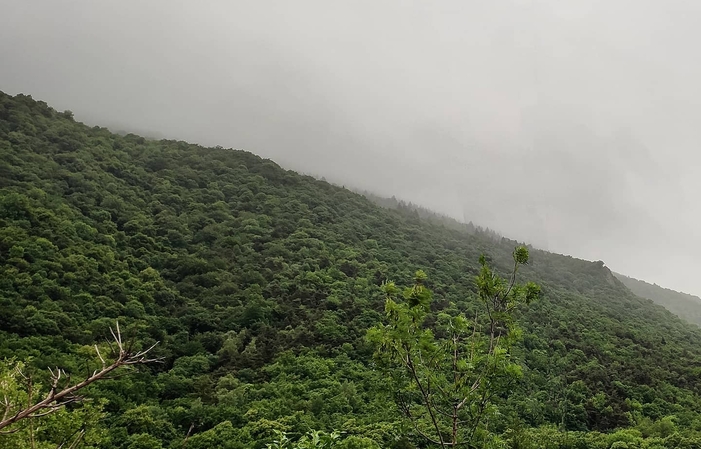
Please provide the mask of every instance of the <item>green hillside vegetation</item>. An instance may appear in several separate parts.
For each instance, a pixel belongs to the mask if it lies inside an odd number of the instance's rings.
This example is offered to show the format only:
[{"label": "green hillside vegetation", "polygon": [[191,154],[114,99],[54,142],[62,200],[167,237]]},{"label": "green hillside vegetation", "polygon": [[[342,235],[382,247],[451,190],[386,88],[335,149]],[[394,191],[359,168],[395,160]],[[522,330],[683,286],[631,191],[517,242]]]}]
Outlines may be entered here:
[{"label": "green hillside vegetation", "polygon": [[[288,447],[421,448],[427,444],[403,418],[390,382],[373,357],[376,349],[367,330],[386,322],[384,282],[395,281],[398,287],[410,287],[417,270],[423,270],[433,297],[424,322],[437,330],[445,316],[474,316],[481,306],[475,276],[481,273],[480,256],[503,277],[512,272],[515,241],[451,227],[408,210],[382,208],[359,194],[287,170],[248,152],[117,134],[76,122],[69,111],[59,112],[28,96],[0,94],[0,361],[0,387],[22,396],[22,386],[13,367],[23,362],[41,391],[47,389],[47,367],[62,367],[78,380],[95,367],[94,343],[103,343],[116,319],[141,348],[160,342],[151,352],[164,360],[129,375],[92,384],[84,394],[93,400],[29,422],[12,434],[0,434],[0,448],[55,448],[83,429],[87,429],[81,448],[183,448],[191,449]],[[543,289],[541,298],[513,313],[523,332],[512,353],[522,375],[493,398],[494,406],[484,429],[494,436],[491,447],[530,448],[701,448],[701,331],[658,305],[632,294],[603,264],[530,249],[530,262],[519,270],[518,282],[535,282]]]},{"label": "green hillside vegetation", "polygon": [[432,223],[441,225],[448,228],[473,234],[477,233],[484,237],[497,241],[501,240],[503,236],[497,232],[488,228],[484,228],[478,225],[474,225],[471,221],[467,223],[463,223],[453,218],[443,214],[438,213],[427,208],[403,200],[399,200],[395,197],[388,198],[380,196],[368,191],[360,191],[359,193],[374,203],[385,208],[397,210],[405,214],[412,214]]},{"label": "green hillside vegetation", "polygon": [[701,326],[701,298],[685,293],[679,292],[619,274],[614,273],[619,280],[635,294],[641,297],[649,299],[658,304],[663,306],[681,318],[691,323]]}]

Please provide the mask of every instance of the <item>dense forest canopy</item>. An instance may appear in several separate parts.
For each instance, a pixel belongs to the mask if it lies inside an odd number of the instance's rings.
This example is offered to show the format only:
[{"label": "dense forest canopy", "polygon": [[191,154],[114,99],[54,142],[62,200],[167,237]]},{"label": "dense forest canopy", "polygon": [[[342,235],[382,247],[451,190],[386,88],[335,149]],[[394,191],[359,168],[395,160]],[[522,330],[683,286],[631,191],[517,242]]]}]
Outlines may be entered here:
[{"label": "dense forest canopy", "polygon": [[[20,361],[45,386],[46,367],[60,367],[80,378],[94,362],[93,344],[104,341],[116,319],[141,348],[160,342],[152,351],[164,361],[129,375],[89,386],[90,403],[69,407],[39,429],[0,436],[0,448],[23,447],[30,436],[37,447],[56,447],[81,427],[88,428],[83,447],[131,449],[181,447],[187,437],[187,448],[263,448],[268,444],[289,445],[308,432],[338,432],[337,447],[426,447],[404,420],[380,370],[375,367],[367,331],[385,320],[382,284],[389,279],[407,287],[417,270],[424,270],[434,298],[426,322],[446,313],[472,315],[479,306],[475,281],[482,253],[497,272],[509,273],[514,242],[489,232],[468,232],[404,208],[384,209],[361,195],[284,169],[249,152],[117,134],[76,122],[69,111],[59,112],[27,95],[0,95],[0,361],[0,379],[12,379],[12,366]],[[530,262],[519,273],[519,281],[534,281],[542,287],[543,297],[515,314],[523,333],[513,352],[523,378],[494,399],[497,412],[488,425],[503,447],[701,447],[701,331],[649,300],[633,295],[604,264],[531,249]]]}]

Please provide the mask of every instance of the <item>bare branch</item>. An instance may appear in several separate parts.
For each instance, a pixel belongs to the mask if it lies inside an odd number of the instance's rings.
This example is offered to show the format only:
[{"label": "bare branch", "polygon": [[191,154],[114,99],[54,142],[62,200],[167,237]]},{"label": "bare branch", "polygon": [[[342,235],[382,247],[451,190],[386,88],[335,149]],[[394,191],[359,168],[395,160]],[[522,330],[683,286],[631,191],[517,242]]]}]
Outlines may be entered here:
[{"label": "bare branch", "polygon": [[4,395],[3,406],[4,404],[4,410],[2,418],[0,421],[4,421],[7,417],[10,411],[11,407],[11,403],[7,395]]},{"label": "bare branch", "polygon": [[183,442],[181,448],[185,448],[186,445],[191,434],[191,433],[195,427],[195,423],[193,421],[190,426]]},{"label": "bare branch", "polygon": [[[79,390],[99,380],[111,378],[110,373],[122,367],[162,361],[162,358],[149,358],[148,354],[156,346],[158,342],[147,349],[134,353],[130,351],[124,350],[119,322],[116,322],[116,333],[110,326],[110,331],[119,351],[115,356],[115,360],[108,365],[95,344],[96,352],[102,364],[102,369],[94,371],[92,375],[74,385],[70,385],[70,376],[63,369],[57,368],[53,369],[49,368],[51,379],[51,385],[50,390],[44,399],[33,404],[31,400],[25,408],[21,408],[12,416],[8,418],[12,404],[5,395],[3,404],[6,408],[0,421],[0,430],[26,418],[34,418],[48,415],[58,410],[67,404],[80,401],[84,398],[74,394]],[[59,388],[59,384],[67,385],[64,389]],[[31,381],[29,377],[30,393],[31,398]],[[74,448],[76,443],[69,446]]]},{"label": "bare branch", "polygon": [[106,363],[100,352],[98,347],[96,343],[94,346],[94,347],[99,358],[102,364],[103,369],[106,365]]},{"label": "bare branch", "polygon": [[413,363],[409,355],[406,356],[409,362],[409,368],[412,375],[422,395],[434,427],[437,433],[439,440],[438,444],[445,448],[446,445],[441,432],[436,418],[431,406],[430,398],[426,390],[420,380],[417,373]]},{"label": "bare branch", "polygon": [[[74,433],[74,435],[78,434],[77,435],[71,444],[65,449],[72,449],[76,448],[78,444],[82,439],[85,434],[85,429],[81,429]],[[55,449],[63,449],[64,446],[66,442],[64,441]],[[70,436],[73,437],[73,435]]]}]

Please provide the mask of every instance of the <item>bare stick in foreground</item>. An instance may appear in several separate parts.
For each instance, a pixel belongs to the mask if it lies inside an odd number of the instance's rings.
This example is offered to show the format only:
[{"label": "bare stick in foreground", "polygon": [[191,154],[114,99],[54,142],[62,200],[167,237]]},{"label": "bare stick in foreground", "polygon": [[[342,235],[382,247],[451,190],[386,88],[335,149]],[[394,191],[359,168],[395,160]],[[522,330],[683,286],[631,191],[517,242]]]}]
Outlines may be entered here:
[{"label": "bare stick in foreground", "polygon": [[[22,407],[13,413],[14,404],[6,397],[4,401],[0,403],[4,408],[3,414],[0,420],[0,433],[12,433],[12,430],[1,431],[5,428],[25,418],[34,418],[45,416],[58,410],[70,403],[77,402],[84,399],[75,393],[96,381],[109,378],[109,374],[121,367],[161,361],[161,358],[149,358],[148,354],[158,342],[147,349],[142,351],[133,351],[131,343],[125,348],[118,322],[116,322],[116,330],[110,329],[114,341],[111,345],[114,360],[109,364],[100,352],[96,344],[95,349],[102,366],[81,382],[71,385],[70,376],[63,370],[59,368],[53,370],[49,368],[51,375],[51,386],[49,391],[42,401]],[[60,383],[67,386],[60,388]]]}]

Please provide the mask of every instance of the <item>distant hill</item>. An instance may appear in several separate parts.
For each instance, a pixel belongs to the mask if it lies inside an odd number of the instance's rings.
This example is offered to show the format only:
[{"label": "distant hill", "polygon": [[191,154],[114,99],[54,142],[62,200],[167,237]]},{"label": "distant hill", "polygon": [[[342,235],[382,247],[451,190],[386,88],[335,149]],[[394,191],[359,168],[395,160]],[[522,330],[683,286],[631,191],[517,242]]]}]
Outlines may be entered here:
[{"label": "distant hill", "polygon": [[690,294],[679,292],[640,280],[634,279],[618,273],[614,273],[617,278],[629,289],[638,296],[649,299],[658,304],[663,306],[683,319],[691,323],[701,326],[701,298]]}]

